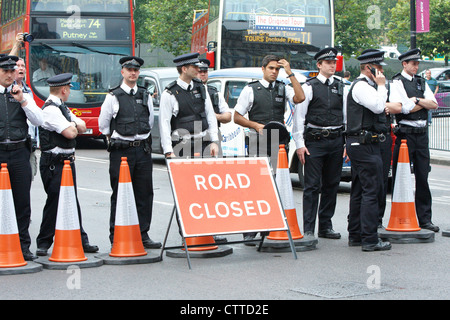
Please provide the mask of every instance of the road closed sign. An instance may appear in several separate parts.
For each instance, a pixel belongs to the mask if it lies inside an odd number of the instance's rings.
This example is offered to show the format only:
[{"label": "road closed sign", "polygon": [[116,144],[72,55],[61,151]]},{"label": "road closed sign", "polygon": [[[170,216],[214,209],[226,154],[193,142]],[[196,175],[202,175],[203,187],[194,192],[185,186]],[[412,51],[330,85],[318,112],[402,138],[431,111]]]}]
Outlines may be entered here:
[{"label": "road closed sign", "polygon": [[183,234],[186,237],[264,231],[288,230],[283,210],[267,158],[206,158],[204,159],[173,159],[167,160],[168,168],[178,214]]}]

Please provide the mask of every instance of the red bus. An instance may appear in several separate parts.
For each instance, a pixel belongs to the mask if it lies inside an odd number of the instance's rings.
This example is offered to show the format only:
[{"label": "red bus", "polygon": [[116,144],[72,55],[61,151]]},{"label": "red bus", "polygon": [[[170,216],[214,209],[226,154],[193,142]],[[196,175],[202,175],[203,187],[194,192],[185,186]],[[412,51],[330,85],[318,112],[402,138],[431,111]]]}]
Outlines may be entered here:
[{"label": "red bus", "polygon": [[[315,53],[326,47],[334,46],[334,5],[333,0],[285,0],[281,1],[265,0],[210,0],[208,10],[195,11],[192,31],[191,52],[197,52],[214,62],[214,69],[221,69],[237,67],[260,67],[262,58],[269,53],[278,55],[289,60],[292,68],[306,70],[316,70],[316,63],[313,59]],[[316,74],[304,75],[309,77]]]},{"label": "red bus", "polygon": [[1,0],[1,53],[10,53],[17,33],[27,33],[33,36],[34,40],[30,42],[25,42],[19,54],[26,60],[26,82],[33,92],[34,98],[38,106],[42,106],[49,94],[49,89],[46,80],[51,75],[69,72],[73,73],[71,94],[67,104],[74,114],[82,118],[87,124],[86,136],[99,137],[98,120],[101,105],[109,89],[119,85],[121,79],[119,59],[124,56],[133,55],[135,39],[133,13],[133,0]]}]

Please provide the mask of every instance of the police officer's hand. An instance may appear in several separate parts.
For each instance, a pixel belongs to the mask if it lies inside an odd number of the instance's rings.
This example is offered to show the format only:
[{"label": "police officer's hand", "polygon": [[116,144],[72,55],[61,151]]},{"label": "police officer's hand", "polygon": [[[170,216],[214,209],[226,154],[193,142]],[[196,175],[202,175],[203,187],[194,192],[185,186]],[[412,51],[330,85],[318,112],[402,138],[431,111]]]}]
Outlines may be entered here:
[{"label": "police officer's hand", "polygon": [[213,142],[213,143],[210,144],[210,155],[213,157],[218,157],[219,155],[219,148],[217,144]]},{"label": "police officer's hand", "polygon": [[20,101],[24,100],[24,96],[22,90],[19,85],[14,85],[11,91],[11,95],[12,95],[14,99],[20,102]]},{"label": "police officer's hand", "polygon": [[278,65],[284,68],[286,73],[289,75],[290,73],[291,75],[291,70],[290,65],[288,61],[284,59],[280,59],[278,62]]},{"label": "police officer's hand", "polygon": [[386,79],[383,73],[377,70],[376,71],[376,76],[372,78],[374,78],[374,82],[379,86],[385,86],[386,82]]},{"label": "police officer's hand", "polygon": [[305,163],[305,152],[307,156],[308,155],[311,155],[306,147],[302,147],[302,148],[297,149],[296,152],[299,159],[303,166]]},{"label": "police officer's hand", "polygon": [[264,129],[264,125],[259,123],[256,123],[255,121],[254,129],[261,135],[263,135],[264,130],[262,129]]}]

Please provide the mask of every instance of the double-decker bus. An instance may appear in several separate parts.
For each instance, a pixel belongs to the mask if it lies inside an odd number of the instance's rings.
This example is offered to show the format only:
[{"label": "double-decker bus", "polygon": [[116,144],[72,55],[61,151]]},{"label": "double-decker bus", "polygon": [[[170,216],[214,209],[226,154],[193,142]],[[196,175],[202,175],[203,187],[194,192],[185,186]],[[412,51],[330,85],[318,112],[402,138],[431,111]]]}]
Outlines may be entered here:
[{"label": "double-decker bus", "polygon": [[334,12],[333,0],[209,0],[209,10],[195,11],[192,33],[191,52],[198,52],[212,61],[215,69],[221,69],[237,67],[260,67],[262,58],[269,53],[281,56],[289,60],[292,68],[307,70],[317,70],[313,58],[315,53],[326,47],[334,46]]},{"label": "double-decker bus", "polygon": [[24,42],[24,47],[20,51],[20,56],[26,60],[26,83],[32,90],[36,103],[41,107],[49,94],[49,88],[46,79],[52,75],[69,72],[73,74],[71,94],[67,103],[72,112],[83,119],[87,126],[86,136],[99,137],[100,133],[98,129],[98,119],[100,108],[109,89],[118,85],[121,79],[119,58],[134,54],[133,0],[1,0],[1,53],[9,53],[13,46],[17,33],[28,33],[35,39],[30,42]]}]

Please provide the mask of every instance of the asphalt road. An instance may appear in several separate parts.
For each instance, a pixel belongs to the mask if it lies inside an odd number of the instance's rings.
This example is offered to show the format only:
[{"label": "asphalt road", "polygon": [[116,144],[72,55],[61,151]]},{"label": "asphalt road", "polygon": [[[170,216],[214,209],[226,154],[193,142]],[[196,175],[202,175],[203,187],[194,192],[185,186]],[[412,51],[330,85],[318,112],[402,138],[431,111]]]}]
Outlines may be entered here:
[{"label": "asphalt road", "polygon": [[[89,268],[62,270],[44,270],[36,273],[0,276],[0,300],[15,299],[80,299],[87,300],[102,299],[197,300],[197,305],[206,300],[218,300],[223,301],[247,299],[264,301],[283,300],[313,300],[336,299],[393,300],[400,299],[411,300],[448,299],[450,290],[449,272],[450,250],[450,237],[444,237],[441,232],[435,234],[435,241],[431,243],[407,244],[393,244],[392,251],[363,253],[360,247],[349,247],[347,243],[348,235],[346,229],[350,187],[350,183],[341,183],[333,228],[342,234],[341,240],[319,239],[316,250],[297,252],[297,260],[291,252],[257,252],[255,248],[239,244],[232,244],[233,253],[224,257],[207,259],[203,258],[191,259],[192,269],[188,268],[187,259],[169,257],[164,253],[162,261],[148,264],[118,265],[105,265]],[[111,248],[108,237],[110,185],[108,171],[108,154],[98,142],[81,145],[76,154],[78,193],[82,208],[83,224],[92,244],[99,245],[101,253],[108,253]],[[154,155],[154,200],[153,219],[149,237],[162,242],[167,229],[174,202],[164,159],[158,155]],[[433,165],[430,175],[430,181],[433,197],[433,222],[444,230],[450,230],[450,195],[450,172],[446,166]],[[32,185],[32,220],[30,231],[33,241],[31,250],[36,251],[35,240],[38,232],[46,196],[38,173]],[[295,202],[299,224],[301,229],[302,190],[297,187],[296,175],[291,175],[293,181]],[[181,241],[175,221],[169,232],[167,246],[180,245]],[[383,224],[387,225],[390,214],[390,201]],[[228,240],[242,240],[241,235],[230,235]],[[153,254],[160,254],[160,249],[148,250]],[[176,308],[175,313],[183,311]]]}]

